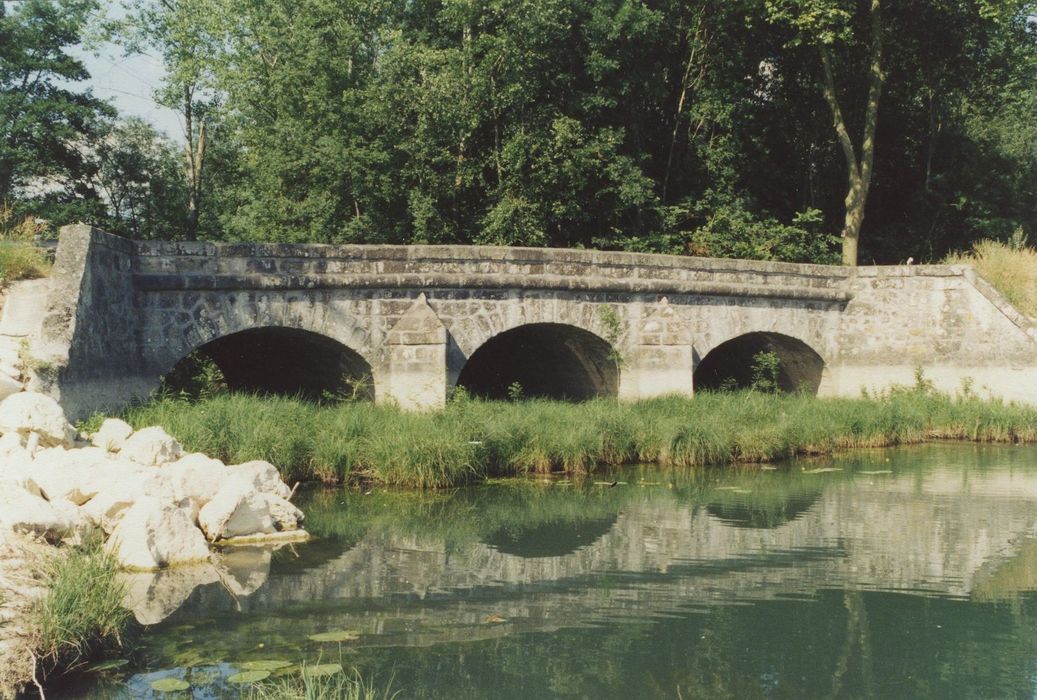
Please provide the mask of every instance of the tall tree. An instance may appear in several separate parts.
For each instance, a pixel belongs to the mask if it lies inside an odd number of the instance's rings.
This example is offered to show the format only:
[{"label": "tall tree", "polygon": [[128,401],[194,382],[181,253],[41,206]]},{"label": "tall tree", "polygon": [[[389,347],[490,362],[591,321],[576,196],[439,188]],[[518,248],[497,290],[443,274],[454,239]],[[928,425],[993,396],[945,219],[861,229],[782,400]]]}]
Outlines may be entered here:
[{"label": "tall tree", "polygon": [[[859,240],[874,169],[879,105],[884,80],[883,65],[883,26],[881,0],[866,0],[866,38],[863,42],[857,41],[854,29],[858,3],[854,0],[766,0],[771,20],[790,23],[797,32],[790,44],[794,46],[803,43],[816,47],[822,67],[821,91],[831,113],[832,123],[845,163],[847,175],[844,222],[841,232],[843,265],[857,266]],[[866,46],[865,69],[867,73],[865,106],[860,138],[855,141],[841,104],[840,87],[847,83],[854,84],[853,78],[841,80],[837,73],[835,52],[839,45],[862,43]]]},{"label": "tall tree", "polygon": [[26,0],[0,3],[0,202],[50,193],[66,200],[91,194],[80,189],[88,181],[85,145],[102,133],[114,111],[107,103],[94,97],[89,91],[77,92],[67,84],[85,81],[89,76],[83,64],[69,54],[68,49],[80,42],[84,25],[96,7],[93,0]]}]

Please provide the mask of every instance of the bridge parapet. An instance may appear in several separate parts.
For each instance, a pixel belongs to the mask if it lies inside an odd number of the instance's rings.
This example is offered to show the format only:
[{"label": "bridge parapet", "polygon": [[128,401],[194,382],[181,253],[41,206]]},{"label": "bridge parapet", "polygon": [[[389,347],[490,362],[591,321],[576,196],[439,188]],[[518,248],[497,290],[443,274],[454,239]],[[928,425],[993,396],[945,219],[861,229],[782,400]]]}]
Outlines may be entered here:
[{"label": "bridge parapet", "polygon": [[582,250],[461,246],[312,245],[287,244],[138,243],[135,278],[139,287],[150,290],[194,289],[198,290],[364,288],[513,288],[655,294],[701,294],[834,301],[848,301],[851,275],[847,269],[824,266]]}]

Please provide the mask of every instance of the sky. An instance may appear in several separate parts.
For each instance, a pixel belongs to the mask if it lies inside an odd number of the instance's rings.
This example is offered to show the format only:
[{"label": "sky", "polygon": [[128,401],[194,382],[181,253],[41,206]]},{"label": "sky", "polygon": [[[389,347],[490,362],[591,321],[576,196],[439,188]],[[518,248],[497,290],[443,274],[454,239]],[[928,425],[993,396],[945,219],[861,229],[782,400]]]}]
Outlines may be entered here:
[{"label": "sky", "polygon": [[95,96],[111,101],[122,115],[140,117],[179,142],[183,141],[183,126],[178,114],[174,111],[160,106],[154,101],[154,92],[160,86],[164,72],[160,58],[149,55],[124,56],[121,48],[110,44],[106,44],[93,51],[78,49],[69,52],[83,61],[91,76],[90,80],[75,84],[80,89],[91,88]]}]

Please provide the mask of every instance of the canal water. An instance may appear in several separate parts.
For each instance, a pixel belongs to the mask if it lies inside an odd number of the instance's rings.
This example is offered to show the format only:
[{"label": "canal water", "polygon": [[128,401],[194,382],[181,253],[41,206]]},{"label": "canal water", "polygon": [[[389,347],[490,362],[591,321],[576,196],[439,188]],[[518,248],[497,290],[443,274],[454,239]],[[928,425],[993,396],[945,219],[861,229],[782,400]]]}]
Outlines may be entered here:
[{"label": "canal water", "polygon": [[136,615],[148,624],[123,668],[82,677],[59,697],[165,697],[150,687],[155,680],[177,677],[192,685],[178,697],[237,697],[241,689],[227,680],[251,661],[339,664],[399,698],[1033,698],[1037,689],[1037,448],[950,444],[855,452],[825,460],[697,472],[636,468],[585,478],[512,480],[445,492],[313,491],[300,499],[316,542],[270,550],[253,548],[229,550],[218,567],[128,577]]}]

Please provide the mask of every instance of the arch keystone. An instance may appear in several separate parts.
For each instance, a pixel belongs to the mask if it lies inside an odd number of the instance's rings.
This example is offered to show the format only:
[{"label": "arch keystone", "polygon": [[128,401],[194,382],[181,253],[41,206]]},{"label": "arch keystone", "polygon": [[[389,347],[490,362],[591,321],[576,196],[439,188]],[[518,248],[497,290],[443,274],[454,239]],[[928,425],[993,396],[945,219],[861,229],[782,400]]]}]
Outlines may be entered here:
[{"label": "arch keystone", "polygon": [[425,294],[421,293],[408,310],[389,331],[386,338],[387,362],[387,377],[381,390],[376,393],[379,402],[394,403],[404,410],[420,410],[440,408],[445,405],[447,385],[446,362],[446,328],[429,304]]}]

